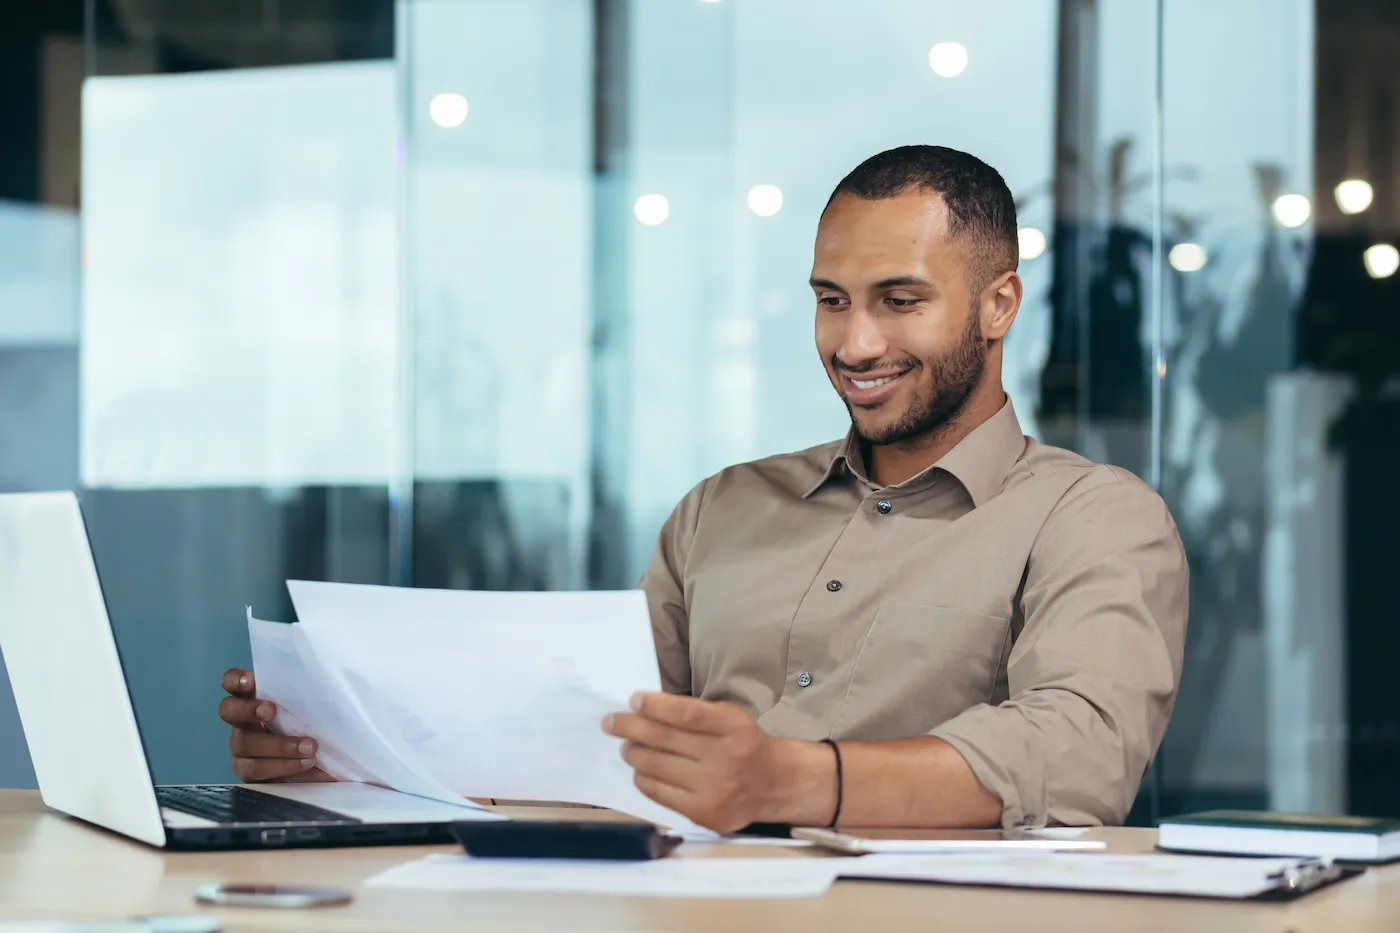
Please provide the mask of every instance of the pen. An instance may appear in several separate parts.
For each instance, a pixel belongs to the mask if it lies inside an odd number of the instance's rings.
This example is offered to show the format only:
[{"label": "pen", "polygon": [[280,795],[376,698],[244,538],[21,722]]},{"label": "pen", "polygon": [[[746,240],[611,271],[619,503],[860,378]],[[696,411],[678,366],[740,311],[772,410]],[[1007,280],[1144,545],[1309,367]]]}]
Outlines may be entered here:
[{"label": "pen", "polygon": [[1335,863],[1318,859],[1309,859],[1271,874],[1267,878],[1280,882],[1277,890],[1298,894],[1306,893],[1340,878],[1344,869]]}]

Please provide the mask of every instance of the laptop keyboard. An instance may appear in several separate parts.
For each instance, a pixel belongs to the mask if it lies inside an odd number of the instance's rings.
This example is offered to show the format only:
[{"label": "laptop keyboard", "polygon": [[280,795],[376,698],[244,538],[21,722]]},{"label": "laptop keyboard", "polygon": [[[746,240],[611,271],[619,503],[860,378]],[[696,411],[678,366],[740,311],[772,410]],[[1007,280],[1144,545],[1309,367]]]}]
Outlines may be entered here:
[{"label": "laptop keyboard", "polygon": [[223,824],[337,823],[352,824],[362,822],[348,816],[308,804],[282,798],[235,785],[187,786],[162,786],[155,788],[159,805]]}]

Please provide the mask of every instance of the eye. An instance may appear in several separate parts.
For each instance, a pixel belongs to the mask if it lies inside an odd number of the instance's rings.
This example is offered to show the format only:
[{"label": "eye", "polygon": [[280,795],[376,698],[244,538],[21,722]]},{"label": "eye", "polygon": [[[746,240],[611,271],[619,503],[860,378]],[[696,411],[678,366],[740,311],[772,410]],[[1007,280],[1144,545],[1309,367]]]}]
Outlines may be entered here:
[{"label": "eye", "polygon": [[818,304],[828,308],[839,308],[844,306],[846,302],[845,297],[840,295],[823,295],[818,297]]},{"label": "eye", "polygon": [[916,299],[892,297],[888,297],[885,299],[892,308],[903,310],[912,308],[919,304],[920,300]]}]

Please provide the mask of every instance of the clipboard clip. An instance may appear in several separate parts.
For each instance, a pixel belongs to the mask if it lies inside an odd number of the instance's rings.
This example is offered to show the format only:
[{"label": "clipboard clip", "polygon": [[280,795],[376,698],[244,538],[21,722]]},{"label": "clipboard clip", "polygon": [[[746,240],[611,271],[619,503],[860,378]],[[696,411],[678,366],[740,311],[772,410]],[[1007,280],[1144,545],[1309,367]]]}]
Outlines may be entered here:
[{"label": "clipboard clip", "polygon": [[1276,882],[1275,891],[1290,895],[1301,895],[1331,883],[1343,877],[1346,871],[1343,867],[1329,860],[1314,858],[1300,861],[1293,865],[1267,876],[1268,880]]}]

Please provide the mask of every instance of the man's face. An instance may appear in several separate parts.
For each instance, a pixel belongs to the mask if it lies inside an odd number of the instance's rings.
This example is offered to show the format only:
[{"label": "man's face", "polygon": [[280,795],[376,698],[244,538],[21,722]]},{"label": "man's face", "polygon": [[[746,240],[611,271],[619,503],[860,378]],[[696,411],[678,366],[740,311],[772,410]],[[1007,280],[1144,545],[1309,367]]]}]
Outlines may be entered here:
[{"label": "man's face", "polygon": [[858,434],[873,444],[886,445],[919,440],[958,412],[983,375],[987,351],[979,314],[979,296],[971,292],[966,272],[967,245],[949,236],[947,212],[941,197],[927,192],[914,192],[894,198],[867,201],[844,193],[833,201],[818,226],[811,283],[816,297],[816,343],[832,383],[846,404]]}]

